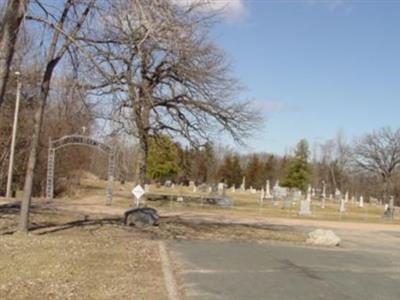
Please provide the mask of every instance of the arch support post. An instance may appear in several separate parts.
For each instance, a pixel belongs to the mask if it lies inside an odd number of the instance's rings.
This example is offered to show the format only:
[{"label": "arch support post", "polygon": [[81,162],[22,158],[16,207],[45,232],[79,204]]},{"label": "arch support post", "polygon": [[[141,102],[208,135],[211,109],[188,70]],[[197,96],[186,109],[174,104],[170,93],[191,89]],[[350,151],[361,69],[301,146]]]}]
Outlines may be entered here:
[{"label": "arch support post", "polygon": [[108,177],[107,190],[107,194],[106,205],[111,205],[113,196],[113,184],[114,180],[115,162],[115,150],[116,149],[112,148],[108,156]]},{"label": "arch support post", "polygon": [[46,199],[48,200],[52,200],[54,196],[54,174],[55,154],[55,149],[53,148],[51,138],[49,141],[48,159],[47,166],[46,192]]}]

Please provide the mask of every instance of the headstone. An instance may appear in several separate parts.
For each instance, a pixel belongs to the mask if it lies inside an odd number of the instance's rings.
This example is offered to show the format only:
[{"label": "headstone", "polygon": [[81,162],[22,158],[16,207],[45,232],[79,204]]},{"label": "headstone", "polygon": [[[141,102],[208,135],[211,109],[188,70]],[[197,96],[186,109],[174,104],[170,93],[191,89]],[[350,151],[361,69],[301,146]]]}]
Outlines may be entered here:
[{"label": "headstone", "polygon": [[260,198],[260,202],[261,204],[264,200],[265,194],[264,193],[264,189],[261,189]]},{"label": "headstone", "polygon": [[359,207],[362,208],[364,207],[364,200],[363,196],[360,196],[359,201]]},{"label": "headstone", "polygon": [[297,189],[291,189],[291,194],[290,192],[293,202],[297,202],[301,200],[303,196],[302,195],[301,191]]},{"label": "headstone", "polygon": [[339,189],[337,187],[335,190],[335,198],[336,200],[340,200],[341,198],[341,193]]},{"label": "headstone", "polygon": [[283,187],[280,187],[279,184],[279,179],[275,184],[272,190],[272,195],[274,199],[282,199],[286,197],[287,197],[288,193],[288,189]]},{"label": "headstone", "polygon": [[339,213],[341,214],[345,212],[345,199],[341,198],[340,201]]},{"label": "headstone", "polygon": [[333,194],[330,194],[329,196],[329,200],[331,200],[332,202],[333,198]]},{"label": "headstone", "polygon": [[324,200],[326,197],[326,185],[325,181],[322,181],[322,187],[323,185],[322,190],[322,194],[321,195]]},{"label": "headstone", "polygon": [[171,184],[171,189],[175,189],[175,184]]},{"label": "headstone", "polygon": [[168,188],[169,188],[173,185],[172,184],[171,180],[167,180],[166,182],[165,180],[164,186]]},{"label": "headstone", "polygon": [[244,191],[246,190],[245,181],[246,179],[247,178],[243,177],[241,186],[240,187],[241,191],[245,192]]},{"label": "headstone", "polygon": [[389,206],[390,210],[394,210],[394,197],[392,196],[390,197]]},{"label": "headstone", "polygon": [[311,192],[311,196],[314,197],[316,196],[316,193],[315,188],[312,188]]},{"label": "headstone", "polygon": [[300,202],[300,206],[299,215],[302,216],[307,216],[311,215],[310,202],[307,200],[303,200]]},{"label": "headstone", "polygon": [[197,187],[195,184],[193,187],[193,193],[196,193],[197,191]]},{"label": "headstone", "polygon": [[226,184],[224,183],[218,183],[217,187],[217,191],[218,195],[225,195]]},{"label": "headstone", "polygon": [[322,197],[321,202],[321,208],[324,209],[325,208],[325,204],[326,198],[324,197]]},{"label": "headstone", "polygon": [[216,199],[216,204],[221,207],[228,208],[233,207],[233,199],[225,195],[224,196],[218,197]]},{"label": "headstone", "polygon": [[266,199],[271,199],[272,197],[270,190],[270,182],[268,179],[266,182],[265,198]]},{"label": "headstone", "polygon": [[349,193],[350,192],[346,191],[344,201],[346,203],[348,203],[349,199]]},{"label": "headstone", "polygon": [[250,190],[251,195],[252,194],[255,194],[256,192],[256,191],[251,185]]},{"label": "headstone", "polygon": [[235,193],[236,191],[236,189],[234,185],[231,187],[231,193]]},{"label": "headstone", "polygon": [[384,217],[389,219],[393,220],[394,216],[394,209],[395,211],[394,204],[394,197],[392,196],[391,195],[389,204],[385,204]]},{"label": "headstone", "polygon": [[199,191],[204,193],[208,192],[208,185],[203,183],[199,185],[198,188]]},{"label": "headstone", "polygon": [[310,185],[307,192],[306,201],[308,201],[310,204],[311,202],[311,187]]}]

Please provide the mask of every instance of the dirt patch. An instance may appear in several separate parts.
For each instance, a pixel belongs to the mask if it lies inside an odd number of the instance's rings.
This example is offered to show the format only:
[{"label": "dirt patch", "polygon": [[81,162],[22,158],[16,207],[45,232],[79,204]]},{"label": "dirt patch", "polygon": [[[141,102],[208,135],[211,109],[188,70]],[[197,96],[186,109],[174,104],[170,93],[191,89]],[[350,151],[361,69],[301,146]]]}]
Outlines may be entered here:
[{"label": "dirt patch", "polygon": [[226,241],[230,240],[239,241],[256,241],[260,242],[267,241],[280,241],[300,243],[305,241],[305,234],[299,231],[294,231],[293,229],[283,226],[252,225],[244,224],[232,224],[206,221],[192,220],[184,220],[179,218],[172,217],[168,218],[162,218],[160,224],[158,232],[159,238],[179,240],[221,240]]}]

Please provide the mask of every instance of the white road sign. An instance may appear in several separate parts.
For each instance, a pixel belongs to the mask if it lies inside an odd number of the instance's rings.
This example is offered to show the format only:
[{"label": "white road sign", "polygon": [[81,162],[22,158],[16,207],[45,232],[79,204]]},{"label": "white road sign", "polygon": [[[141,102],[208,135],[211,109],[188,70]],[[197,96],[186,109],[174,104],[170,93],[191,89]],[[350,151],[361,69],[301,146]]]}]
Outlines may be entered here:
[{"label": "white road sign", "polygon": [[138,185],[132,189],[132,193],[136,198],[138,200],[142,197],[145,192],[141,186],[139,185]]}]

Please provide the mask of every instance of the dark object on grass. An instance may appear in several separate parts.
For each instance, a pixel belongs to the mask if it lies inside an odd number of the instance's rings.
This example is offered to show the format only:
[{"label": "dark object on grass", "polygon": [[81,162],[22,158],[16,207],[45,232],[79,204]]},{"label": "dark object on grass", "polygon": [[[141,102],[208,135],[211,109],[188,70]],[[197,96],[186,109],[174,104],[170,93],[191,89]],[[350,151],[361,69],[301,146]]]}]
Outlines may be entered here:
[{"label": "dark object on grass", "polygon": [[125,225],[130,226],[136,226],[140,227],[151,226],[158,226],[159,224],[159,216],[156,210],[152,208],[148,207],[145,207],[141,208],[135,208],[127,210],[124,214],[124,221]]}]

